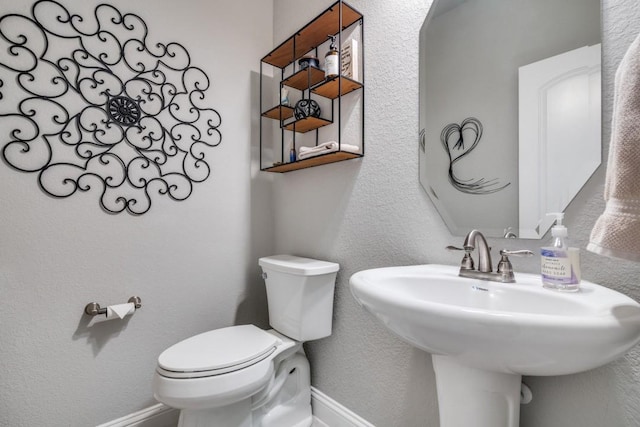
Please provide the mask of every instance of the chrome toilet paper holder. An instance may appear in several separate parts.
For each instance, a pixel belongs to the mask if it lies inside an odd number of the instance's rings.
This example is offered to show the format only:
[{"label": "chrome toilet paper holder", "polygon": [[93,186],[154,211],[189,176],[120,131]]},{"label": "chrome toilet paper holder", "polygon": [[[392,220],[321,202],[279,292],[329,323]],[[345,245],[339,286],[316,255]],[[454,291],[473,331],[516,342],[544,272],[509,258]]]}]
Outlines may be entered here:
[{"label": "chrome toilet paper holder", "polygon": [[[107,311],[107,307],[101,307],[97,302],[91,302],[85,306],[84,313],[91,316],[102,315],[106,315]],[[141,308],[141,298],[137,296],[132,296],[128,301],[128,303],[133,303],[136,310]]]}]

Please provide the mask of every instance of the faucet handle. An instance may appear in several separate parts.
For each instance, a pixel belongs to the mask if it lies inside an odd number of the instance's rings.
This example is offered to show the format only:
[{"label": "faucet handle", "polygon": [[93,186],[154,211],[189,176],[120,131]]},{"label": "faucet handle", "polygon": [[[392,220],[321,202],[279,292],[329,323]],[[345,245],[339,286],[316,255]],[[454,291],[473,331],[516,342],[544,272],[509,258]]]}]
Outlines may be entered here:
[{"label": "faucet handle", "polygon": [[502,249],[499,253],[503,258],[506,256],[531,256],[535,254],[532,251],[528,250],[513,250]]},{"label": "faucet handle", "polygon": [[461,262],[461,269],[468,270],[472,270],[475,268],[473,260],[471,253],[473,249],[468,247],[462,248],[457,247],[449,245],[445,249],[449,251],[464,251],[465,253]]},{"label": "faucet handle", "polygon": [[513,268],[511,263],[508,257],[509,255],[516,256],[530,256],[534,255],[532,251],[528,250],[511,250],[503,249],[499,251],[501,258],[497,266],[497,273],[498,273],[505,277],[505,281],[513,282],[514,280]]}]

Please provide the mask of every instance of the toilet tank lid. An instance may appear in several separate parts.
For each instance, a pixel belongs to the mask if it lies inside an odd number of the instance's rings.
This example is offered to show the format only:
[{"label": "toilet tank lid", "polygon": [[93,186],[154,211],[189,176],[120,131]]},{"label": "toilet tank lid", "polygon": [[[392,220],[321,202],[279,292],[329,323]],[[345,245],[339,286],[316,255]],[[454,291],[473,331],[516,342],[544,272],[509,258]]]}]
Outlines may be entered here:
[{"label": "toilet tank lid", "polygon": [[338,271],[340,266],[336,263],[289,255],[277,255],[275,256],[263,257],[259,259],[259,266],[286,273],[298,275],[309,276],[319,275],[333,273]]}]

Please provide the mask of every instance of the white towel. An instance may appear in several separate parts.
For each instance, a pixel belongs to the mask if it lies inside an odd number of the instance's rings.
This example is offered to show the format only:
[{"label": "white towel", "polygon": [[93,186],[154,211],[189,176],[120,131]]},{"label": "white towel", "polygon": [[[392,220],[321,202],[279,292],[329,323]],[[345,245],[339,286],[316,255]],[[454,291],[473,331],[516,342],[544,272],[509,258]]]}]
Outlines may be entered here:
[{"label": "white towel", "polygon": [[640,262],[640,35],[628,49],[616,73],[615,79],[614,100],[612,123],[612,131],[605,186],[605,194],[606,210],[598,219],[592,231],[587,250],[603,255],[616,257]]},{"label": "white towel", "polygon": [[298,157],[299,160],[320,155],[338,151],[346,151],[354,153],[359,153],[360,149],[358,146],[346,144],[339,144],[335,141],[330,141],[318,145],[313,147],[300,147]]}]

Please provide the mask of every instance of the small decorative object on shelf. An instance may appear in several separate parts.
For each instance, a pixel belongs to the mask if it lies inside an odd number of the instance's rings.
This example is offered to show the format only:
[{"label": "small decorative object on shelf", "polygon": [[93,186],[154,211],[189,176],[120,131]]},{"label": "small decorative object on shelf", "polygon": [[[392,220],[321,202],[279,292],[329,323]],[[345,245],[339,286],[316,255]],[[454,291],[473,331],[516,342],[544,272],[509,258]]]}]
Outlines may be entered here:
[{"label": "small decorative object on shelf", "polygon": [[336,43],[336,35],[329,35],[331,42],[329,50],[325,56],[325,78],[328,79],[333,78],[338,76],[339,70],[339,54]]},{"label": "small decorative object on shelf", "polygon": [[359,76],[358,60],[359,56],[358,51],[358,41],[350,37],[346,42],[342,44],[341,57],[341,75],[355,80],[359,80],[358,76]]},{"label": "small decorative object on shelf", "polygon": [[289,92],[285,87],[281,88],[281,94],[280,105],[287,106],[291,105],[290,104],[289,97],[288,98]]},{"label": "small decorative object on shelf", "polygon": [[319,117],[321,113],[320,107],[316,101],[311,99],[301,99],[296,103],[294,111],[295,118],[298,120],[301,120],[308,117]]},{"label": "small decorative object on shelf", "polygon": [[314,56],[306,56],[298,60],[298,64],[300,68],[300,69],[304,69],[308,67],[308,66],[312,66],[318,68],[319,68],[319,63],[318,59]]}]

